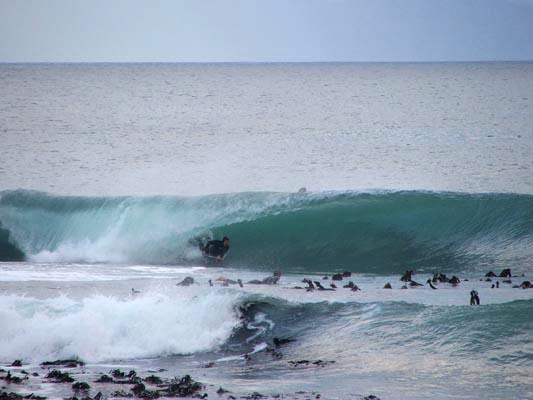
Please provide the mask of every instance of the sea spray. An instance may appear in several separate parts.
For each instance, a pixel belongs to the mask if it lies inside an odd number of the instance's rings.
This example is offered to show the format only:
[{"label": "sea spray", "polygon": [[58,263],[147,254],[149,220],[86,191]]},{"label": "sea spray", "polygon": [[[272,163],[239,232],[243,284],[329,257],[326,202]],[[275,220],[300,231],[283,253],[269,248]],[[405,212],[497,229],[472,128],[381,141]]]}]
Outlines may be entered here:
[{"label": "sea spray", "polygon": [[78,301],[65,296],[43,299],[11,295],[0,297],[0,356],[3,361],[18,358],[28,361],[40,361],[61,358],[77,357],[90,362],[196,353],[215,349],[226,341],[240,322],[236,308],[239,295],[234,293],[220,292],[207,293],[201,296],[185,296],[178,293],[157,293],[152,292],[121,299],[113,296],[95,295]]}]

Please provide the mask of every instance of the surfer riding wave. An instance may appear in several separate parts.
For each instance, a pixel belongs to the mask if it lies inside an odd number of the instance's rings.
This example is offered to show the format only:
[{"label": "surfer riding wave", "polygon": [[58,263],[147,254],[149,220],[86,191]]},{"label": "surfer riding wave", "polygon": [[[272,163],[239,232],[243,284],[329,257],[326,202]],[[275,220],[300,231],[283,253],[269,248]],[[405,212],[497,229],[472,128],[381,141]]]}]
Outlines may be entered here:
[{"label": "surfer riding wave", "polygon": [[222,240],[210,240],[206,243],[199,243],[199,247],[202,252],[202,255],[206,257],[215,258],[218,260],[222,261],[228,252],[230,248],[230,240],[227,236],[223,236]]}]

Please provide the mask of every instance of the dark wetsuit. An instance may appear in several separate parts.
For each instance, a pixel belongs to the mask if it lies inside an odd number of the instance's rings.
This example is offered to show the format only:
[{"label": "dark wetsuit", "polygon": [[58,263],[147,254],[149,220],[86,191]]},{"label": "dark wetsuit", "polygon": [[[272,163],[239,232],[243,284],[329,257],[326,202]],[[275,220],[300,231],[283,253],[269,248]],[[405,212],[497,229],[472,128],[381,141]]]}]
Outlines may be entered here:
[{"label": "dark wetsuit", "polygon": [[229,250],[229,246],[227,247],[224,246],[224,242],[221,240],[212,240],[208,242],[207,242],[203,249],[203,252],[207,255],[211,256],[212,257],[219,257],[223,258],[225,255]]},{"label": "dark wetsuit", "polygon": [[477,291],[476,290],[472,290],[470,293],[471,298],[470,299],[470,304],[473,305],[479,305],[480,303],[480,299]]}]

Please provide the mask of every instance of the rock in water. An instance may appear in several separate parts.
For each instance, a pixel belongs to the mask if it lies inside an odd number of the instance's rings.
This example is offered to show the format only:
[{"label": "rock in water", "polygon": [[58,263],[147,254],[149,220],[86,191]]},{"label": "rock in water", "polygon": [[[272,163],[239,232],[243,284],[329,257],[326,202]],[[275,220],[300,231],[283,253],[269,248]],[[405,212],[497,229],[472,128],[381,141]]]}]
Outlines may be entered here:
[{"label": "rock in water", "polygon": [[458,277],[454,276],[452,276],[452,277],[449,281],[449,283],[453,285],[454,286],[458,285],[460,283],[460,279]]},{"label": "rock in water", "polygon": [[135,384],[131,390],[137,397],[141,397],[140,396],[145,390],[146,389],[144,384],[142,383],[137,383],[139,384]]},{"label": "rock in water", "polygon": [[90,385],[88,383],[84,382],[76,382],[72,385],[72,389],[75,391],[87,391],[90,389]]},{"label": "rock in water", "polygon": [[413,271],[411,270],[407,270],[402,276],[400,280],[404,282],[408,282],[412,280]]},{"label": "rock in water", "polygon": [[144,378],[144,381],[150,384],[156,385],[161,384],[163,383],[161,378],[158,378],[160,377],[153,375],[147,376],[149,377]]},{"label": "rock in water", "polygon": [[182,281],[175,285],[180,286],[189,286],[194,283],[194,279],[191,277],[187,277],[182,280]]},{"label": "rock in water", "polygon": [[77,359],[69,359],[59,360],[60,359],[53,361],[47,361],[40,364],[42,367],[59,366],[66,368],[75,368],[79,366],[85,366],[84,362]]},{"label": "rock in water", "polygon": [[290,338],[282,338],[274,337],[273,340],[274,345],[277,347],[279,347],[289,343],[295,341],[294,339]]},{"label": "rock in water", "polygon": [[113,379],[109,376],[105,374],[103,374],[94,382],[101,383],[109,383],[113,382]]},{"label": "rock in water", "polygon": [[167,396],[172,396],[183,397],[192,396],[203,388],[202,384],[193,380],[190,375],[186,375],[179,379],[175,377],[165,390]]},{"label": "rock in water", "polygon": [[46,377],[46,378],[51,379],[55,382],[62,383],[69,383],[74,382],[74,380],[68,373],[64,373],[58,370],[52,370]]},{"label": "rock in water", "polygon": [[505,278],[509,277],[510,279],[511,275],[511,269],[507,268],[505,269],[503,269],[500,274],[499,277],[507,277]]},{"label": "rock in water", "polygon": [[221,387],[220,386],[216,393],[220,396],[226,393],[228,393],[228,390],[226,390]]}]

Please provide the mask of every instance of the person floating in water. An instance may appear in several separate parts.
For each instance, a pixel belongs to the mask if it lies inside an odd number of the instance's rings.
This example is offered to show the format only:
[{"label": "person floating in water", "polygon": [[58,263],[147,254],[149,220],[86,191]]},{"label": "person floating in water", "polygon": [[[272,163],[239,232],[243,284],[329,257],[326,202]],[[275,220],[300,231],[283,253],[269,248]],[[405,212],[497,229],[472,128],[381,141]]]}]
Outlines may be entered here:
[{"label": "person floating in water", "polygon": [[213,257],[219,260],[223,260],[230,248],[230,239],[225,235],[222,240],[210,240],[204,245],[201,244],[200,247],[203,255],[206,256]]},{"label": "person floating in water", "polygon": [[472,290],[470,293],[470,305],[479,305],[480,303],[480,299],[477,291],[476,290]]}]

